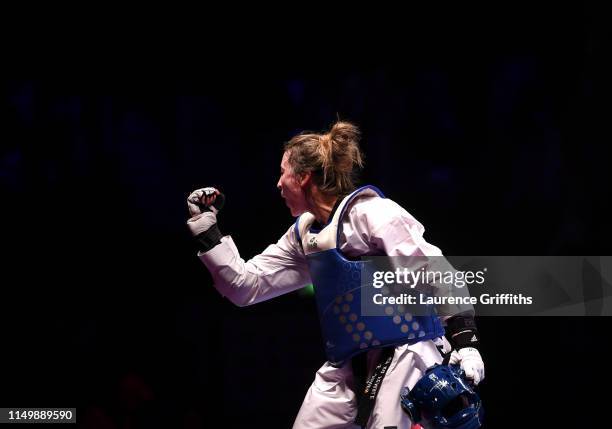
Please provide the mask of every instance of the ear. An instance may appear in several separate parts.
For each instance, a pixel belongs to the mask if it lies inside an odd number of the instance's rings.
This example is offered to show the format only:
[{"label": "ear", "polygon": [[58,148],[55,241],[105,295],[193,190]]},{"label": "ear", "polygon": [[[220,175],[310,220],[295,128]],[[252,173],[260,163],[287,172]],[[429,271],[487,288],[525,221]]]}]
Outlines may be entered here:
[{"label": "ear", "polygon": [[299,178],[299,183],[301,188],[304,188],[308,186],[311,182],[312,177],[312,173],[310,171],[305,173]]}]

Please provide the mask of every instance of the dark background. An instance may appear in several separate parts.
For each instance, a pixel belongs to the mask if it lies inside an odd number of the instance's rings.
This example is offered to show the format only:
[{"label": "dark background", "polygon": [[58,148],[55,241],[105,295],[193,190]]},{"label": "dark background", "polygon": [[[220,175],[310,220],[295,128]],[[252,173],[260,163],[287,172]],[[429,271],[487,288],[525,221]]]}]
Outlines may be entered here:
[{"label": "dark background", "polygon": [[[0,406],[77,407],[80,425],[89,428],[209,428],[214,415],[224,427],[290,427],[317,368],[324,362],[313,297],[297,292],[248,308],[236,308],[217,294],[184,226],[187,215],[185,200],[191,190],[207,185],[220,187],[229,199],[219,219],[221,230],[232,235],[245,259],[279,239],[293,221],[276,189],[283,142],[301,130],[324,131],[339,117],[361,126],[366,163],[362,183],[375,184],[426,226],[426,239],[451,255],[610,255],[609,195],[610,42],[605,15],[595,7],[554,8],[489,10],[485,19],[475,17],[475,11],[457,10],[439,15],[430,10],[431,23],[417,26],[418,16],[386,23],[374,16],[377,26],[321,19],[262,35],[253,24],[236,43],[226,33],[194,32],[194,48],[158,49],[160,39],[137,38],[116,48],[103,42],[61,57],[39,39],[37,54],[15,48],[16,57],[2,83],[2,144],[0,166],[3,267],[0,325],[2,364]],[[491,428],[597,424],[602,418],[604,400],[594,390],[609,383],[604,354],[610,321],[595,314],[578,318],[480,318],[487,378],[480,388]],[[304,35],[294,44],[284,39],[288,33]],[[331,36],[309,41],[309,32]]]}]

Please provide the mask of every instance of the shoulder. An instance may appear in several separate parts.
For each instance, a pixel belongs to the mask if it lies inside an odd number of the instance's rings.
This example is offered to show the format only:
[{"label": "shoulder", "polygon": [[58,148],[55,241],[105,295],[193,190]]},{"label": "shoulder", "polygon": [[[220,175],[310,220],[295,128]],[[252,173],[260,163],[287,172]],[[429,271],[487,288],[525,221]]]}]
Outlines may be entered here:
[{"label": "shoulder", "polygon": [[348,205],[347,210],[352,213],[357,213],[359,214],[368,212],[371,213],[386,213],[397,214],[404,210],[401,206],[391,199],[368,195],[358,197]]},{"label": "shoulder", "polygon": [[395,223],[400,223],[407,224],[418,229],[422,229],[422,226],[407,210],[391,199],[372,196],[364,196],[354,200],[347,208],[347,214],[350,222],[359,222],[367,225],[369,230],[374,231],[384,226]]}]

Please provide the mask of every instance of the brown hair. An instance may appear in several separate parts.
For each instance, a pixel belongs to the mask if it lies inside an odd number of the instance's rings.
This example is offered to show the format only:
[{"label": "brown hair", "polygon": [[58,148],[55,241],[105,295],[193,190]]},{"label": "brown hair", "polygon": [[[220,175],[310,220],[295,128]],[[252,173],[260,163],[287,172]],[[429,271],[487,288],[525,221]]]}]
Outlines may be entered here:
[{"label": "brown hair", "polygon": [[338,195],[346,194],[354,190],[358,172],[364,165],[364,157],[359,147],[360,133],[358,127],[348,122],[339,121],[332,126],[329,132],[322,134],[304,132],[295,136],[284,145],[284,150],[288,152],[288,161],[292,168],[294,175],[298,176],[311,171],[313,180],[323,194]]}]

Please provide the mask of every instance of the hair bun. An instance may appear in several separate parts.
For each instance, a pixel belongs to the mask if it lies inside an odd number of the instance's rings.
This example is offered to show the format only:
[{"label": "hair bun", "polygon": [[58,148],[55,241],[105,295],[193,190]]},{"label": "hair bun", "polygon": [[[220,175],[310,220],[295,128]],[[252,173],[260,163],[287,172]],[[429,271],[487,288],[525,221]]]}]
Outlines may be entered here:
[{"label": "hair bun", "polygon": [[330,140],[343,146],[349,143],[357,143],[358,145],[361,135],[359,129],[354,125],[350,123],[346,122],[336,122],[332,127],[328,134]]}]

